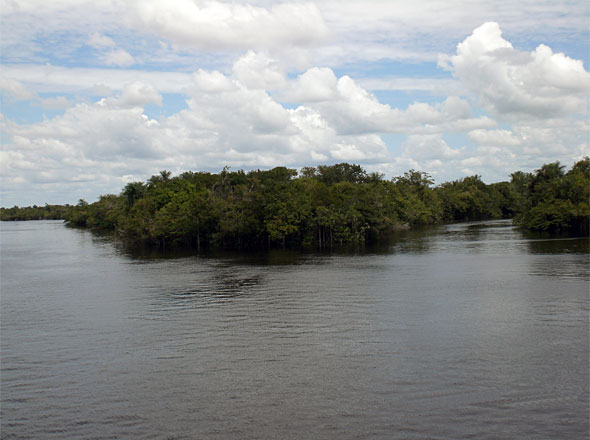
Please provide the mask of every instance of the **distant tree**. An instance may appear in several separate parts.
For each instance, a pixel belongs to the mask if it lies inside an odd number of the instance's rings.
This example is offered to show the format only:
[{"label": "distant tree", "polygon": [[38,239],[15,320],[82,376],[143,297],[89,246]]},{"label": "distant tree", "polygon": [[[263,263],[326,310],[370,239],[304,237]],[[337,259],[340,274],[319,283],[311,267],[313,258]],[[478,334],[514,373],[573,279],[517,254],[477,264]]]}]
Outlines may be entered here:
[{"label": "distant tree", "polygon": [[412,187],[419,190],[424,190],[425,188],[429,188],[433,185],[434,181],[431,176],[427,173],[418,171],[412,169],[401,176],[394,178],[394,182],[399,185]]},{"label": "distant tree", "polygon": [[344,163],[341,163],[330,166],[321,165],[317,167],[317,178],[322,182],[328,185],[332,185],[339,182],[344,182],[359,183],[364,181],[367,176],[365,170],[360,165]]},{"label": "distant tree", "polygon": [[301,176],[305,178],[317,178],[318,174],[317,173],[317,169],[314,167],[302,167],[300,171]]},{"label": "distant tree", "polygon": [[136,200],[143,198],[145,194],[147,189],[143,182],[133,182],[127,184],[121,194],[125,199],[128,207],[132,207]]},{"label": "distant tree", "polygon": [[585,158],[575,164],[569,172],[564,172],[565,167],[556,162],[544,165],[536,171],[531,180],[528,189],[528,203],[523,204],[519,213],[515,218],[515,222],[522,227],[533,230],[553,232],[572,232],[588,236],[590,213],[589,203],[590,195],[590,158]]}]

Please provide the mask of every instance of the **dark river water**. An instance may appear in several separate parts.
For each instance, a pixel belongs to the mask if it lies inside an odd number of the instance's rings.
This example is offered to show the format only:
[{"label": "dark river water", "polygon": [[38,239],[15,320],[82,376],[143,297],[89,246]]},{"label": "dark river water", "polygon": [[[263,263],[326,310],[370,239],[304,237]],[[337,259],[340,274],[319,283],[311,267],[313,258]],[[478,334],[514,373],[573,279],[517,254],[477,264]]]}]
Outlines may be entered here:
[{"label": "dark river water", "polygon": [[505,221],[457,224],[403,233],[386,247],[323,253],[280,251],[253,254],[227,253],[195,255],[132,254],[108,238],[65,227],[60,221],[1,223],[1,437],[10,439],[589,439],[589,298],[590,272],[588,239],[557,239],[524,235]]}]

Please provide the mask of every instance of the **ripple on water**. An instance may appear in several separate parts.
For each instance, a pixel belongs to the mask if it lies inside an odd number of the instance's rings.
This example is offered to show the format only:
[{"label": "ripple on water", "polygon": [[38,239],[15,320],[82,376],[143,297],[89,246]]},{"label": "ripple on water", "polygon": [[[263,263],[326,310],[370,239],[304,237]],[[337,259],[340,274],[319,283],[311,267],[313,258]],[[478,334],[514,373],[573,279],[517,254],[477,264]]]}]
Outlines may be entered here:
[{"label": "ripple on water", "polygon": [[459,224],[406,233],[384,251],[313,253],[276,252],[252,256],[237,254],[166,257],[128,255],[106,240],[95,242],[90,234],[43,222],[31,227],[2,228],[1,382],[1,438],[70,439],[146,438],[207,439],[302,438],[335,439],[587,438],[589,402],[588,255],[582,242],[529,239],[505,222]]}]

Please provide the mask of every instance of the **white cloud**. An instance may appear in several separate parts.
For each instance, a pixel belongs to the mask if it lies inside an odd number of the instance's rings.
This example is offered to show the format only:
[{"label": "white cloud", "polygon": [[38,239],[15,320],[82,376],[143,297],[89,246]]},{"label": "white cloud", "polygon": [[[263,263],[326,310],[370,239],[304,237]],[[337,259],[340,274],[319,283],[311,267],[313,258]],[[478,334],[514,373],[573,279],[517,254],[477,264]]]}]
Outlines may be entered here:
[{"label": "white cloud", "polygon": [[378,135],[365,135],[352,138],[353,143],[340,142],[335,144],[333,149],[331,152],[331,157],[339,161],[354,162],[362,162],[373,161],[379,159],[383,159],[387,150],[384,142]]},{"label": "white cloud", "polygon": [[474,117],[468,102],[455,96],[449,97],[440,104],[413,103],[404,111],[382,103],[372,94],[358,85],[353,79],[345,75],[337,79],[332,70],[327,68],[312,68],[293,81],[280,96],[284,101],[303,102],[308,106],[318,109],[329,122],[340,134],[441,132],[446,130],[455,131],[467,131],[479,128],[489,128],[495,126],[495,122],[487,117]]},{"label": "white cloud", "polygon": [[255,52],[250,50],[243,56],[234,62],[232,70],[235,78],[247,87],[256,89],[273,90],[279,89],[283,87],[286,81],[285,74],[278,64],[276,60],[261,52]]},{"label": "white cloud", "polygon": [[8,94],[12,98],[18,100],[29,100],[34,99],[37,97],[36,93],[31,90],[24,85],[19,81],[15,79],[4,77],[0,77],[0,90]]},{"label": "white cloud", "polygon": [[[337,78],[330,69],[310,69],[285,88],[300,100],[309,100],[295,109],[286,109],[263,89],[247,87],[242,81],[219,72],[199,69],[192,77],[192,84],[184,88],[189,97],[187,109],[154,122],[144,115],[142,107],[148,104],[161,104],[162,97],[155,87],[144,81],[135,81],[123,86],[118,96],[105,98],[93,104],[79,104],[67,110],[64,115],[37,124],[19,125],[9,122],[4,123],[4,129],[14,140],[5,148],[8,153],[25,155],[16,161],[12,159],[6,179],[12,179],[22,174],[30,182],[41,178],[46,183],[55,178],[84,180],[81,176],[92,174],[101,175],[113,185],[121,185],[120,175],[150,174],[155,164],[179,172],[188,169],[218,170],[225,165],[250,168],[281,165],[294,166],[345,161],[369,164],[382,163],[391,157],[380,133],[407,131],[418,132],[440,131],[440,127],[461,129],[462,124],[470,128],[489,127],[490,121],[473,118],[469,103],[457,97],[450,97],[439,104],[415,103],[405,110],[394,109],[382,103],[347,76]],[[455,151],[443,143],[432,143],[433,137],[426,137],[422,147],[414,141],[415,154],[420,148],[425,160],[435,161],[441,158],[454,158]]]},{"label": "white cloud", "polygon": [[491,182],[501,180],[506,180],[511,172],[516,171],[514,164],[516,156],[512,151],[497,148],[495,152],[490,149],[482,148],[476,149],[463,146],[456,148],[451,147],[443,138],[441,134],[421,135],[410,135],[402,144],[402,152],[389,163],[379,164],[376,169],[393,176],[402,174],[409,169],[427,172],[432,176],[437,184],[476,174],[483,175],[485,181]]},{"label": "white cloud", "polygon": [[[512,170],[537,168],[541,163],[559,160],[567,164],[590,152],[588,140],[588,75],[582,62],[552,51],[546,43],[529,52],[516,49],[520,44],[535,48],[531,35],[557,34],[561,47],[579,47],[569,41],[586,34],[587,21],[577,5],[548,2],[509,2],[500,8],[488,2],[389,3],[375,0],[364,2],[326,0],[316,4],[295,2],[278,4],[269,0],[254,0],[250,3],[184,0],[172,4],[163,0],[86,2],[72,1],[39,2],[24,0],[12,3],[0,13],[7,27],[1,35],[4,61],[0,83],[5,95],[55,109],[66,109],[63,115],[34,124],[15,124],[9,111],[0,119],[5,137],[1,161],[2,187],[19,192],[29,188],[78,192],[92,186],[93,198],[101,192],[117,192],[126,181],[143,179],[165,167],[177,173],[189,169],[219,170],[225,165],[249,168],[280,165],[297,166],[349,161],[396,176],[411,168],[432,172],[439,181],[457,178],[465,172],[482,174],[487,179],[505,179]],[[149,104],[163,105],[165,115],[178,104],[169,94],[182,94],[189,108],[156,121],[146,116],[143,107]],[[91,56],[114,68],[59,67],[48,63],[84,66],[85,56]],[[453,55],[439,58],[446,71],[428,71],[438,52],[453,53],[456,42],[463,40]],[[483,16],[499,20],[510,38],[503,39],[498,24],[481,25]],[[409,66],[390,60],[410,60],[426,61]],[[394,158],[383,140],[401,152]],[[133,64],[150,67],[153,71],[127,68]],[[105,98],[91,104],[89,96]]]},{"label": "white cloud", "polygon": [[[11,142],[4,146],[2,183],[13,186],[60,184],[64,182],[82,182],[90,175],[96,175],[103,186],[97,186],[108,192],[119,192],[123,181],[120,176],[141,175],[145,178],[159,169],[170,169],[176,173],[190,169],[205,169],[217,171],[225,165],[250,168],[281,165],[300,166],[319,161],[383,161],[387,156],[387,148],[378,134],[347,135],[338,133],[318,110],[303,106],[290,110],[284,108],[263,90],[247,88],[242,84],[219,73],[202,71],[195,73],[193,86],[190,90],[189,108],[159,121],[150,120],[143,112],[142,105],[159,102],[160,96],[153,87],[137,82],[128,85],[118,97],[105,98],[93,104],[77,104],[62,115],[34,124],[19,125],[9,121],[2,122],[2,128],[11,138]],[[24,179],[25,183],[14,183],[17,177]]]},{"label": "white cloud", "polygon": [[[238,51],[268,49],[285,60],[291,60],[301,69],[315,65],[332,67],[383,60],[434,61],[440,52],[447,52],[462,38],[482,23],[491,19],[500,23],[510,35],[522,39],[541,41],[547,34],[563,43],[587,40],[588,11],[583,2],[543,0],[495,3],[483,0],[469,0],[418,2],[385,2],[381,0],[323,0],[319,2],[277,2],[273,0],[255,0],[244,2],[193,0],[135,0],[121,1],[59,0],[40,2],[36,0],[7,1],[0,12],[3,16],[2,51],[6,62],[49,62],[48,51],[52,37],[60,35],[62,55],[76,59],[79,42],[95,34],[113,40],[139,60],[174,60],[189,66],[196,56],[203,60],[201,52]],[[158,50],[142,44],[145,36],[168,41]],[[63,42],[64,31],[72,35],[72,41]],[[221,69],[219,65],[208,65],[207,68]],[[178,49],[186,49],[188,53],[180,54]]]},{"label": "white cloud", "polygon": [[40,104],[44,109],[62,110],[71,107],[71,102],[64,96],[56,96],[58,97],[50,98],[40,99]]},{"label": "white cloud", "polygon": [[294,102],[313,102],[330,101],[337,98],[337,86],[338,80],[333,71],[329,68],[321,68],[315,67],[309,69],[301,75],[286,88],[280,95],[282,100]]},{"label": "white cloud", "polygon": [[218,71],[212,71],[210,72],[200,69],[193,75],[194,83],[198,90],[208,93],[216,93],[232,91],[236,89],[236,84],[220,72]]},{"label": "white cloud", "polygon": [[436,95],[462,95],[465,91],[458,80],[452,79],[404,77],[366,77],[357,79],[356,82],[362,87],[368,90],[375,91],[407,91],[405,92],[421,91],[430,92]]},{"label": "white cloud", "polygon": [[161,106],[162,104],[162,97],[160,94],[152,85],[136,81],[125,87],[118,101],[121,106],[128,106],[132,107],[137,106],[142,107],[149,103]]},{"label": "white cloud", "polygon": [[441,135],[435,134],[437,135],[410,135],[403,144],[404,150],[404,155],[418,159],[425,160],[443,160],[446,162],[450,159],[458,158],[465,153],[465,149],[454,149],[450,147]]},{"label": "white cloud", "polygon": [[[155,158],[161,156],[163,152],[154,147],[151,141],[151,132],[154,125],[143,115],[141,107],[122,108],[111,105],[105,99],[95,104],[79,104],[67,110],[65,114],[36,124],[18,125],[11,123],[4,124],[4,130],[13,137],[13,147],[18,151],[36,154],[31,163],[37,163],[37,168],[41,167],[36,155],[40,155],[62,164],[76,159],[106,160],[110,161],[133,157],[142,158]],[[9,144],[5,149],[10,150]]]},{"label": "white cloud", "polygon": [[197,2],[189,0],[180,0],[173,3],[163,0],[145,0],[135,3],[134,24],[169,40],[177,45],[204,50],[265,48],[289,46],[307,46],[322,40],[328,32],[318,8],[314,3],[281,3],[267,8],[235,3],[224,3],[219,1]]},{"label": "white cloud", "polygon": [[135,64],[136,62],[133,56],[123,49],[117,49],[105,53],[102,58],[105,64],[123,67],[129,66]]},{"label": "white cloud", "polygon": [[550,35],[564,42],[580,39],[587,39],[588,10],[583,2],[558,2],[546,0],[496,3],[483,0],[432,1],[426,2],[385,2],[381,0],[364,0],[361,5],[357,0],[325,0],[317,3],[323,16],[334,37],[325,47],[321,48],[320,62],[332,65],[354,62],[375,61],[386,59],[396,60],[435,61],[439,52],[447,52],[460,39],[484,22],[492,20],[502,23],[504,28],[513,36],[535,40]]},{"label": "white cloud", "polygon": [[501,31],[498,23],[487,23],[474,30],[472,35],[457,46],[457,54],[452,56],[441,56],[439,64],[450,71],[478,97],[481,104],[494,115],[510,120],[525,117],[541,118],[554,117],[580,112],[586,109],[590,87],[590,73],[584,70],[582,61],[572,59],[560,53],[554,54],[549,47],[542,45],[530,53],[519,51],[513,48],[512,44],[501,37]]},{"label": "white cloud", "polygon": [[468,133],[469,138],[479,145],[506,146],[517,146],[522,144],[524,140],[516,136],[511,130],[499,129],[493,130],[477,129],[479,130],[474,130]]},{"label": "white cloud", "polygon": [[122,91],[128,84],[138,81],[152,85],[162,93],[181,93],[192,84],[192,77],[191,73],[175,72],[148,71],[133,69],[115,69],[71,68],[48,65],[16,65],[4,64],[2,68],[2,74],[5,79],[14,81],[18,79],[28,87],[38,93],[84,93],[88,92],[98,95],[107,94],[109,90]]},{"label": "white cloud", "polygon": [[96,32],[93,33],[89,34],[88,43],[91,47],[98,49],[111,48],[115,47],[115,42],[109,37]]},{"label": "white cloud", "polygon": [[89,34],[87,44],[90,46],[98,50],[101,55],[100,57],[102,61],[107,65],[122,67],[130,66],[136,63],[135,58],[127,51],[121,48],[116,48],[115,41],[111,38],[97,32]]}]

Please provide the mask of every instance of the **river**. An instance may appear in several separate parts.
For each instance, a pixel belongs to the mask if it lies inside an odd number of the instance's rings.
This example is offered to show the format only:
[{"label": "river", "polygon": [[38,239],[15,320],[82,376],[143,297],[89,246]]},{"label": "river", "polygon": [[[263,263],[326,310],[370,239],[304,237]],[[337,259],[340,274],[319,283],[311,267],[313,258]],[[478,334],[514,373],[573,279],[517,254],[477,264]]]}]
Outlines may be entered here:
[{"label": "river", "polygon": [[391,243],[373,248],[318,253],[280,250],[260,253],[133,253],[110,238],[66,227],[59,221],[2,222],[0,232],[1,268],[1,435],[3,439],[587,439],[589,435],[589,303],[590,272],[588,239],[559,239],[523,234],[505,221],[454,224],[401,233]]}]

